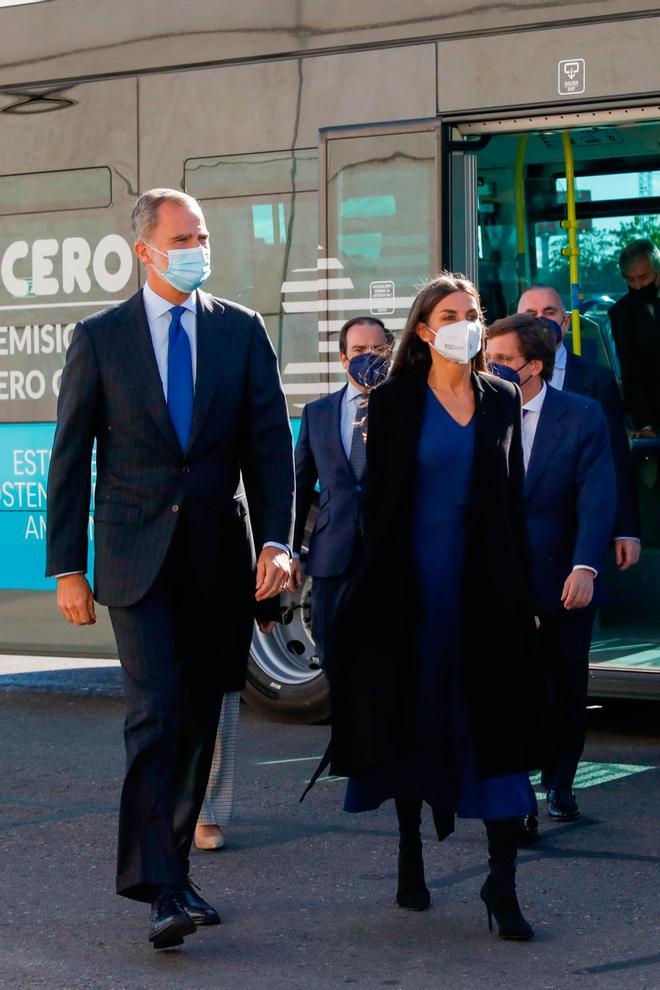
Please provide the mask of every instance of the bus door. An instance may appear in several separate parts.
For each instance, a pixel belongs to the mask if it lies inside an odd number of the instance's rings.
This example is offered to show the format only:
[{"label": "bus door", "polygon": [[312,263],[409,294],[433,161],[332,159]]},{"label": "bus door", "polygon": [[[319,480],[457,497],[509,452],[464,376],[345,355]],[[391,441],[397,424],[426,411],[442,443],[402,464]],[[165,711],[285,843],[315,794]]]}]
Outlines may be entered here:
[{"label": "bus door", "polygon": [[[660,171],[657,154],[660,132],[657,108],[631,110],[558,119],[545,117],[536,129],[532,120],[467,121],[448,128],[445,142],[448,203],[445,248],[448,266],[475,275],[488,322],[516,311],[518,298],[528,285],[539,283],[556,287],[572,317],[565,345],[589,360],[605,364],[620,375],[607,311],[628,289],[618,269],[618,254],[632,239],[649,238],[660,247]],[[611,556],[606,576],[607,604],[600,610],[592,652],[593,691],[660,696],[660,493],[660,439],[630,439],[642,520],[642,557],[637,567],[619,573]],[[577,249],[571,271],[571,248]]]},{"label": "bus door", "polygon": [[441,124],[436,120],[358,128],[334,128],[321,131],[320,152],[321,186],[320,247],[319,267],[320,287],[319,347],[333,355],[335,363],[330,365],[329,388],[334,390],[343,384],[346,377],[338,361],[338,333],[345,320],[358,315],[371,315],[382,319],[391,331],[401,331],[419,284],[441,268],[441,217],[442,195]]}]

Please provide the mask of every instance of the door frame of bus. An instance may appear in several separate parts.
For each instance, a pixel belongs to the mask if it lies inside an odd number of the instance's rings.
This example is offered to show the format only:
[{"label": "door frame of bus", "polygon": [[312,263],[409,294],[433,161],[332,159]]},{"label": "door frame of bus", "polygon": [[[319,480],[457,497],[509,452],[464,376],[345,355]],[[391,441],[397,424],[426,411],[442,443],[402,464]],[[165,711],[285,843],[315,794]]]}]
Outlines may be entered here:
[{"label": "door frame of bus", "polygon": [[[346,139],[358,139],[366,141],[380,136],[428,132],[435,132],[435,197],[433,251],[431,275],[441,268],[444,244],[441,215],[442,209],[442,195],[443,158],[441,145],[443,139],[442,122],[441,118],[423,118],[407,121],[394,121],[369,125],[354,125],[323,128],[319,130],[319,165],[320,169],[319,184],[319,237],[320,259],[329,259],[328,160],[328,149],[331,141]],[[328,296],[327,288],[322,288],[319,292],[319,302],[327,302]]]},{"label": "door frame of bus", "polygon": [[[523,135],[540,129],[567,132],[574,128],[660,121],[660,95],[656,94],[645,98],[587,101],[581,104],[530,107],[523,115],[519,109],[493,110],[443,114],[437,117],[359,125],[336,126],[319,129],[320,194],[319,199],[319,244],[322,258],[328,258],[328,147],[330,141],[345,139],[369,139],[384,135],[431,131],[436,134],[435,167],[434,255],[429,276],[445,267],[462,270],[478,287],[478,233],[477,152],[483,148],[493,134],[519,132]],[[461,200],[463,221],[459,224],[454,221],[454,207]],[[319,301],[321,305],[329,299],[326,287],[319,290]],[[569,254],[573,245],[567,244]]]}]

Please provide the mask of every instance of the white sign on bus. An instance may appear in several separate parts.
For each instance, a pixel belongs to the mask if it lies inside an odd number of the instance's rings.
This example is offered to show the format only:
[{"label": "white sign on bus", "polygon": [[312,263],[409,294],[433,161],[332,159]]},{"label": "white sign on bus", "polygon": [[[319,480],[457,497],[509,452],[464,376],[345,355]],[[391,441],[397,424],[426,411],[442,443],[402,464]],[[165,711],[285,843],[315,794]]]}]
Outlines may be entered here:
[{"label": "white sign on bus", "polygon": [[[128,242],[119,234],[108,234],[100,239],[93,251],[85,237],[76,236],[64,238],[61,243],[56,238],[43,238],[34,240],[31,244],[24,240],[15,240],[5,249],[0,266],[0,277],[6,290],[15,298],[54,296],[61,292],[69,295],[77,291],[86,294],[92,290],[92,274],[98,287],[108,293],[119,293],[127,284],[133,272],[134,257],[132,249]],[[30,262],[30,273],[27,277],[17,275],[15,270],[18,262]],[[59,272],[55,272],[56,259],[59,263]]]}]

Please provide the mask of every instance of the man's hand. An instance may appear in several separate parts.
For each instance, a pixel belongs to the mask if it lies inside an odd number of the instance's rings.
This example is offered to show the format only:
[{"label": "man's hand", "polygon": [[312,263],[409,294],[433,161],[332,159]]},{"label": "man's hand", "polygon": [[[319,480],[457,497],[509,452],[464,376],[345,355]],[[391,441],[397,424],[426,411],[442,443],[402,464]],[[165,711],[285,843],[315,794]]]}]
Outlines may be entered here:
[{"label": "man's hand", "polygon": [[302,564],[299,558],[295,558],[291,560],[290,577],[288,585],[288,590],[293,593],[297,592],[301,588],[303,581],[303,569]]},{"label": "man's hand", "polygon": [[617,565],[622,572],[638,563],[640,557],[641,547],[640,542],[636,540],[623,538],[615,540],[615,555]]},{"label": "man's hand", "polygon": [[579,568],[570,573],[566,580],[563,589],[561,599],[564,605],[565,609],[570,610],[583,608],[590,604],[593,596],[593,589],[594,575],[592,571],[585,568]]},{"label": "man's hand", "polygon": [[90,586],[83,573],[76,573],[57,578],[57,606],[62,615],[71,623],[77,625],[95,624],[96,620],[94,601]]},{"label": "man's hand", "polygon": [[264,547],[258,557],[256,572],[256,592],[255,597],[257,601],[262,601],[275,596],[286,590],[290,577],[291,561],[287,554],[276,547]]}]

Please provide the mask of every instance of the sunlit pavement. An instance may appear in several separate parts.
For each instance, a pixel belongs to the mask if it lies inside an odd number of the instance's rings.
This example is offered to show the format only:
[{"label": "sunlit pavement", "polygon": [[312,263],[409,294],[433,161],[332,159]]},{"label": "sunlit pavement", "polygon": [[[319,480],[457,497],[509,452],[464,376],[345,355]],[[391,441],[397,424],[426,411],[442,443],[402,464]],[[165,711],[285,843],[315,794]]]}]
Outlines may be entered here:
[{"label": "sunlit pavement", "polygon": [[[456,834],[440,846],[425,820],[427,877],[433,900],[431,911],[419,914],[402,911],[395,904],[396,835],[392,808],[354,817],[341,812],[344,782],[332,779],[320,783],[301,806],[297,799],[326,744],[328,728],[276,724],[242,708],[236,817],[227,833],[228,847],[220,853],[194,853],[192,874],[209,900],[220,908],[224,924],[187,938],[183,951],[155,953],[147,942],[148,910],[113,895],[116,810],[123,767],[121,699],[94,691],[94,673],[52,671],[71,680],[54,688],[28,691],[30,670],[0,675],[2,742],[0,837],[2,873],[0,987],[64,990],[196,990],[201,987],[252,990],[364,988],[480,988],[642,990],[660,987],[660,945],[658,939],[660,842],[658,706],[622,705],[589,711],[589,742],[578,780],[582,818],[572,826],[550,823],[542,806],[542,841],[520,854],[519,897],[537,936],[530,944],[503,942],[489,932],[478,892],[485,870],[485,841],[480,822],[459,822]],[[119,688],[117,670],[109,668],[114,692]]]}]

